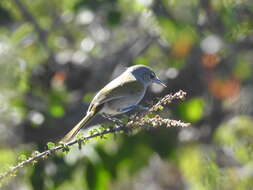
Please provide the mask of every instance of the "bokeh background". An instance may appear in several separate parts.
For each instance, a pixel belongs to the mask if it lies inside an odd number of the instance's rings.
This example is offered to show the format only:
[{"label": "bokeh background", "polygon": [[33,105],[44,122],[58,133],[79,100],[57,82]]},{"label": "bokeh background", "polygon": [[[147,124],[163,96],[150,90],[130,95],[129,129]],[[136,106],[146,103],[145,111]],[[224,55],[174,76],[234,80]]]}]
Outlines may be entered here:
[{"label": "bokeh background", "polygon": [[[130,65],[143,64],[152,67],[161,79],[166,82],[168,88],[164,89],[155,85],[150,88],[142,104],[147,105],[166,94],[182,89],[188,93],[186,101],[177,101],[160,113],[164,117],[191,122],[193,126],[186,128],[178,128],[143,130],[133,135],[120,134],[103,139],[97,139],[88,144],[80,150],[76,147],[67,154],[57,154],[36,164],[26,167],[17,173],[16,177],[11,179],[3,189],[32,190],[66,190],[70,189],[83,190],[125,189],[168,190],[253,190],[253,23],[253,0],[245,0],[96,0],[0,0],[0,7],[0,172],[28,156],[35,150],[43,151],[46,147],[46,143],[60,138],[83,116],[91,99],[99,89]],[[93,123],[100,123],[102,119],[98,117]]]}]

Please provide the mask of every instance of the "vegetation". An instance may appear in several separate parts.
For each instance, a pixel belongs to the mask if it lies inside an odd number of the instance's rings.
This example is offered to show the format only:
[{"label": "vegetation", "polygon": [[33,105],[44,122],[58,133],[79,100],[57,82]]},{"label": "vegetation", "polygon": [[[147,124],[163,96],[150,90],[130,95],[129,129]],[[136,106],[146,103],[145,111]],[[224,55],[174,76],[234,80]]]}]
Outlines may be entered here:
[{"label": "vegetation", "polygon": [[[119,134],[93,140],[80,147],[74,146],[66,153],[51,154],[48,159],[40,160],[36,163],[28,165],[1,183],[3,189],[57,190],[78,189],[153,189],[157,190],[172,189],[211,190],[215,189],[228,190],[234,189],[243,190],[251,190],[253,185],[252,165],[253,141],[253,53],[253,2],[249,0],[191,0],[187,1],[159,0],[50,0],[0,0],[0,130],[0,173],[4,172],[16,164],[49,148],[55,148],[53,143],[59,139],[84,116],[87,107],[94,94],[109,81],[130,65],[143,64],[153,68],[169,88],[163,89],[155,85],[151,87],[141,104],[150,107],[167,94],[176,92],[181,89],[187,93],[185,101],[173,101],[168,108],[159,107],[157,117],[173,119],[191,123],[191,127],[181,128],[170,128],[158,127],[145,130],[124,131]],[[101,127],[111,129],[119,119],[125,124],[130,121],[130,113],[110,122],[102,117],[95,118],[90,125],[95,125],[98,131]],[[154,113],[148,113],[146,118],[155,118]]]}]

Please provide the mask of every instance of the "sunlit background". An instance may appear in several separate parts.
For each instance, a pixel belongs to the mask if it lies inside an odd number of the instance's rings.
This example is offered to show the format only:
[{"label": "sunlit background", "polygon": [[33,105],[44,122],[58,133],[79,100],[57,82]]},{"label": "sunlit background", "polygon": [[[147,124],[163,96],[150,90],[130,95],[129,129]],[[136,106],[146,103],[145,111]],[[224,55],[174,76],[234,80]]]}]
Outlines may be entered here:
[{"label": "sunlit background", "polygon": [[[87,106],[96,92],[130,65],[143,64],[152,67],[169,88],[164,89],[155,85],[150,88],[141,105],[147,105],[166,94],[182,89],[188,93],[185,101],[177,101],[160,113],[164,117],[191,122],[193,126],[186,128],[178,128],[143,130],[135,134],[110,136],[106,139],[95,139],[80,150],[76,146],[67,154],[60,153],[38,163],[24,168],[13,178],[7,179],[2,185],[4,190],[14,189],[21,190],[102,190],[106,189],[119,190],[139,189],[152,190],[247,190],[253,189],[253,12],[253,0],[247,0],[74,0],[0,0],[0,172],[6,171],[9,167],[31,155],[35,150],[44,151],[47,141],[54,141],[60,138],[76,123],[84,116]],[[96,124],[102,123],[99,117],[92,121]]]}]

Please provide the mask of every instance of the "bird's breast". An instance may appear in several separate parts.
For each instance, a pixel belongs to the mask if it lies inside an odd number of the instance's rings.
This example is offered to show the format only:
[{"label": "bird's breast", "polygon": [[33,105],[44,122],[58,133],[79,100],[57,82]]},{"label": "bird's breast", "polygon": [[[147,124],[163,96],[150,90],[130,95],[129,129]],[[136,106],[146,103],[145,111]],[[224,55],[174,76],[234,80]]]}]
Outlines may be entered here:
[{"label": "bird's breast", "polygon": [[118,99],[115,99],[110,101],[106,103],[105,104],[102,111],[103,112],[107,114],[114,115],[122,113],[119,111],[130,106],[135,105],[136,105],[141,101],[145,94],[145,89],[142,90],[136,91],[130,91],[125,95]]}]

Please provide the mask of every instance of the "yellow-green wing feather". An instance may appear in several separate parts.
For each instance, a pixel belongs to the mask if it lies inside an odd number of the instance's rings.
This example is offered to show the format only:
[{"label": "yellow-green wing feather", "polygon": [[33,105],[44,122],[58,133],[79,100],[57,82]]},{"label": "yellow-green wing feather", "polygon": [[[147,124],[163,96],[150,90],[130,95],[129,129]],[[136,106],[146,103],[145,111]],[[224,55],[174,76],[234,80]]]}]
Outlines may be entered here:
[{"label": "yellow-green wing feather", "polygon": [[135,93],[143,90],[144,89],[144,85],[138,81],[136,80],[124,80],[126,81],[122,83],[122,80],[120,85],[116,83],[112,85],[108,85],[103,88],[99,93],[99,95],[95,98],[94,99],[91,104],[97,104],[99,105],[109,101],[121,98],[129,94]]}]

